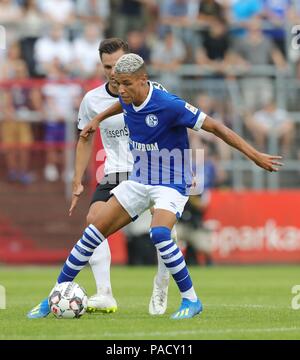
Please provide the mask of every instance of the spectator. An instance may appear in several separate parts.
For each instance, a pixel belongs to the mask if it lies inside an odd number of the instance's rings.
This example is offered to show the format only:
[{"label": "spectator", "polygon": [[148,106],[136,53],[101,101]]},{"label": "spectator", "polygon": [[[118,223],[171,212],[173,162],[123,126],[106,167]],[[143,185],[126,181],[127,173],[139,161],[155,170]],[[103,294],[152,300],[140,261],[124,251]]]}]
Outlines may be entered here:
[{"label": "spectator", "polygon": [[35,43],[40,36],[44,27],[44,19],[42,14],[37,6],[36,0],[26,0],[23,5],[22,14],[22,22],[20,23],[20,27],[21,41],[20,41],[22,52],[23,57],[27,64],[30,76],[36,76],[35,70],[34,51],[34,47]]},{"label": "spectator", "polygon": [[292,4],[292,0],[263,0],[263,4],[264,6],[262,15],[263,15],[265,29],[264,33],[271,38],[284,55],[286,54],[286,43],[285,45],[286,36],[285,25],[289,18],[290,20],[294,11]]},{"label": "spectator", "polygon": [[163,0],[160,4],[160,10],[159,8],[161,26],[159,32],[160,32],[160,36],[164,36],[171,28],[174,33],[176,37],[178,37],[182,40],[187,44],[194,44],[194,30],[192,27],[196,20],[197,15],[197,1],[193,0]]},{"label": "spectator", "polygon": [[257,16],[260,15],[263,9],[263,5],[261,0],[237,0],[233,1],[231,6],[234,18],[234,20],[239,21],[248,21]]},{"label": "spectator", "polygon": [[30,147],[33,142],[33,135],[30,121],[39,119],[39,114],[37,113],[41,108],[41,97],[38,89],[31,89],[24,84],[24,80],[28,79],[28,73],[25,62],[20,61],[14,64],[14,83],[9,90],[4,92],[3,101],[3,120],[1,129],[2,137],[2,143],[5,148],[5,159],[7,170],[7,177],[9,181],[17,181],[23,184],[30,184],[34,179],[29,169],[30,163]]},{"label": "spectator", "polygon": [[155,69],[159,70],[161,76],[160,80],[168,90],[176,92],[178,86],[179,80],[178,76],[177,71],[183,62],[186,56],[186,50],[183,43],[178,39],[177,40],[171,31],[165,34],[163,41],[158,41],[154,46],[152,50],[151,59],[152,64]]},{"label": "spectator", "polygon": [[282,55],[277,48],[273,46],[272,42],[263,34],[261,21],[258,19],[254,19],[248,24],[249,33],[246,39],[242,39],[236,43],[235,49],[239,55],[243,57],[247,61],[249,65],[267,65],[273,63],[277,68],[282,69],[286,69],[286,62]]},{"label": "spectator", "polygon": [[257,147],[262,151],[267,151],[266,147],[267,143],[267,139],[273,134],[281,141],[281,154],[285,157],[289,157],[291,150],[291,146],[295,129],[294,124],[285,110],[277,108],[275,102],[271,101],[273,102],[268,103],[259,111],[255,112],[253,116],[248,116],[246,120],[246,125],[253,137],[255,141]]},{"label": "spectator", "polygon": [[0,23],[4,25],[9,24],[11,24],[16,25],[17,23],[21,18],[22,14],[21,15],[21,10],[18,4],[13,0],[0,0]]},{"label": "spectator", "polygon": [[16,75],[17,69],[20,69],[19,64],[22,63],[22,65],[26,67],[26,64],[24,64],[24,60],[22,59],[20,46],[18,42],[13,42],[9,48],[8,47],[7,57],[4,61],[0,63],[0,80],[13,79],[14,79]]},{"label": "spectator", "polygon": [[44,139],[47,144],[46,163],[44,171],[44,176],[47,181],[57,181],[61,175],[64,176],[69,176],[63,171],[65,170],[64,157],[64,150],[66,138],[66,121],[73,121],[75,114],[75,108],[77,107],[81,93],[81,87],[76,84],[68,82],[67,75],[68,75],[67,71],[63,68],[59,62],[53,61],[48,74],[49,82],[44,85],[42,89],[42,93],[45,99],[44,107],[45,125],[44,129],[45,129]]},{"label": "spectator", "polygon": [[34,56],[36,64],[36,70],[38,74],[42,75],[46,75],[49,71],[53,61],[57,61],[69,71],[72,69],[73,55],[71,44],[68,40],[65,39],[62,25],[55,24],[51,29],[50,34],[51,35],[39,38],[35,44],[34,51]]},{"label": "spectator", "polygon": [[19,31],[18,27],[19,23],[22,18],[22,14],[20,6],[17,5],[14,0],[0,0],[0,24],[6,28],[7,43],[10,43],[15,41],[18,40],[19,35]]},{"label": "spectator", "polygon": [[64,26],[70,26],[74,22],[75,18],[75,9],[74,4],[72,0],[39,0],[39,4],[41,11],[50,24],[58,23]]},{"label": "spectator", "polygon": [[111,7],[110,0],[76,0],[76,13],[79,20],[83,22],[84,25],[91,23],[99,24],[98,25],[104,32],[108,25],[108,21],[111,13]]},{"label": "spectator", "polygon": [[87,24],[84,30],[84,36],[76,39],[74,42],[74,52],[75,62],[73,72],[74,70],[76,74],[86,78],[92,77],[95,73],[99,59],[98,51],[99,43],[103,38],[103,35],[99,26],[95,23]]},{"label": "spectator", "polygon": [[[255,68],[258,65],[263,65],[265,66],[273,63],[278,70],[286,70],[287,64],[281,52],[272,44],[271,40],[265,37],[261,28],[261,20],[255,19],[249,23],[249,33],[247,37],[239,40],[235,46],[235,50],[238,55],[237,58],[242,58],[241,60],[250,70]],[[263,76],[257,77],[247,78],[242,81],[243,92],[245,103],[247,110],[255,110],[271,100],[273,93],[273,86],[270,78]]]},{"label": "spectator", "polygon": [[114,29],[114,36],[122,38],[130,31],[133,29],[136,29],[142,31],[144,30],[146,24],[145,11],[145,6],[150,6],[154,4],[154,0],[120,0],[118,8],[117,7],[116,22],[115,20],[116,25]]},{"label": "spectator", "polygon": [[210,23],[211,25],[207,30],[203,32],[203,38],[202,47],[198,48],[196,52],[196,63],[202,66],[208,66],[212,70],[218,73],[225,73],[227,68],[231,63],[230,54],[231,56],[230,47],[230,40],[229,35],[227,30],[227,26],[223,19],[213,18]]},{"label": "spectator", "polygon": [[263,7],[262,0],[231,0],[231,4],[229,6],[228,16],[230,24],[234,27],[233,35],[238,36],[242,36],[246,34],[248,27],[250,21],[262,15]]},{"label": "spectator", "polygon": [[150,61],[150,59],[151,51],[147,44],[144,33],[140,31],[135,30],[131,30],[127,35],[127,41],[131,52],[135,53],[141,56],[144,60],[147,65]]},{"label": "spectator", "polygon": [[215,0],[201,0],[199,6],[198,17],[199,23],[207,26],[211,26],[211,22],[215,20],[216,19],[221,19],[225,20],[225,14],[223,6],[218,2]]}]

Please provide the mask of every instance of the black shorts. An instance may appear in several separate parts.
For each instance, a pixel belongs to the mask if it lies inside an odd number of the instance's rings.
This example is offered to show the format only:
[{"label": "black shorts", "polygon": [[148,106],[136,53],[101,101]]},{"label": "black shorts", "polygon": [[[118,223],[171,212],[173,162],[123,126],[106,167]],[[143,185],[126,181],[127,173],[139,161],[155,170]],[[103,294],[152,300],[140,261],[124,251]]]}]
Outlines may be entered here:
[{"label": "black shorts", "polygon": [[130,173],[126,172],[121,172],[123,173],[115,173],[109,174],[104,176],[100,183],[97,186],[92,198],[90,205],[94,204],[93,203],[98,201],[107,202],[112,195],[110,192],[113,189],[123,181],[128,179]]}]

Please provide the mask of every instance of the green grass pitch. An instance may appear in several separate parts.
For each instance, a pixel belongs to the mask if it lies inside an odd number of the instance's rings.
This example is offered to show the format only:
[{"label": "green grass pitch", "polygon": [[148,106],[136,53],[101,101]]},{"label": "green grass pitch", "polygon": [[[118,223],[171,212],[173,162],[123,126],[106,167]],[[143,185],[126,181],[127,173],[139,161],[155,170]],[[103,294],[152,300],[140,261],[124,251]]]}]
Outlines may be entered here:
[{"label": "green grass pitch", "polygon": [[[179,292],[171,279],[167,314],[155,317],[148,315],[148,304],[152,289],[152,282],[156,267],[112,267],[111,275],[114,293],[120,307],[115,314],[86,314],[79,319],[56,319],[51,315],[44,319],[28,320],[25,314],[49,293],[59,271],[59,267],[0,267],[0,284],[5,287],[7,308],[0,310],[0,339],[98,339],[109,340],[126,339],[139,340],[146,339],[153,340],[240,339],[300,339],[300,310],[293,310],[291,304],[293,296],[291,289],[295,284],[300,284],[299,266],[261,266],[225,267],[217,266],[212,268],[190,267],[194,285],[204,305],[204,310],[201,315],[189,320],[178,321],[169,319],[171,313],[176,310],[180,302]],[[89,296],[95,292],[95,285],[90,269],[85,269],[75,280],[86,289]]]}]

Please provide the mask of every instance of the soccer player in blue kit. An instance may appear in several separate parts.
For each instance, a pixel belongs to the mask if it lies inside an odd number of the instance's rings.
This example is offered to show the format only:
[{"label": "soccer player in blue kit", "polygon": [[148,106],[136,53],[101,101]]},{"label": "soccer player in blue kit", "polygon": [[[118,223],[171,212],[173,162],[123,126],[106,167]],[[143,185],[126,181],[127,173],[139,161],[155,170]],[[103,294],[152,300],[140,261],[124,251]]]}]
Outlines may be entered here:
[{"label": "soccer player in blue kit", "polygon": [[[82,237],[73,248],[58,278],[57,283],[72,281],[89,260],[95,250],[102,241],[115,232],[135,219],[148,208],[154,207],[151,225],[150,236],[162,259],[177,284],[182,300],[180,307],[170,318],[177,319],[184,319],[193,317],[202,312],[202,304],[195,291],[183,255],[178,247],[171,238],[171,230],[181,215],[188,198],[188,188],[191,184],[191,178],[190,167],[186,163],[185,152],[189,147],[187,127],[197,131],[201,129],[211,132],[243,153],[260,167],[269,171],[277,171],[282,164],[279,160],[281,157],[260,153],[234,132],[219,122],[214,120],[200,110],[174,95],[155,88],[148,79],[144,62],[140,56],[131,53],[122,56],[115,65],[115,79],[118,84],[119,96],[119,101],[106,110],[96,116],[81,132],[81,137],[86,139],[97,130],[99,123],[109,117],[123,112],[125,121],[129,131],[129,142],[134,158],[133,170],[129,180],[124,181],[110,192],[114,195],[104,205],[103,212],[85,229]],[[177,156],[170,162],[170,153]]]}]

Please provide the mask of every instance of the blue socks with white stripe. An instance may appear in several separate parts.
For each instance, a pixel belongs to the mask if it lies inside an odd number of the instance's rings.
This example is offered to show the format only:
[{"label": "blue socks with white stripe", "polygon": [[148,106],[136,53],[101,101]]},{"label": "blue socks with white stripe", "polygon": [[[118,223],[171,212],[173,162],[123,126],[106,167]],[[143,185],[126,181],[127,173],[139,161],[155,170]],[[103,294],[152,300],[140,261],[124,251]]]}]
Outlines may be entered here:
[{"label": "blue socks with white stripe", "polygon": [[85,230],[82,237],[76,244],[73,248],[68,258],[65,263],[59,276],[57,280],[57,283],[72,281],[88,262],[94,251],[105,239],[105,238],[94,225],[89,225]]},{"label": "blue socks with white stripe", "polygon": [[150,231],[150,236],[155,246],[159,252],[162,259],[164,263],[172,275],[180,291],[182,298],[186,298],[192,301],[197,301],[197,296],[194,290],[191,278],[188,271],[183,255],[181,251],[171,238],[171,230],[166,227],[153,227]]},{"label": "blue socks with white stripe", "polygon": [[[153,227],[150,231],[151,238],[163,261],[175,280],[180,291],[182,298],[186,298],[192,301],[197,301],[197,296],[193,287],[191,278],[188,271],[184,258],[181,251],[171,238],[171,231],[166,227]],[[105,239],[105,238],[94,225],[89,225],[85,230],[81,239],[76,243],[63,267],[61,272],[57,280],[57,283],[72,281],[88,262],[94,251]]]}]

